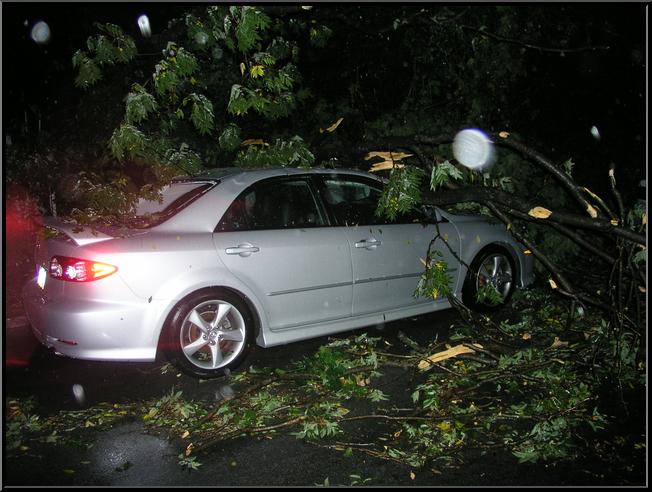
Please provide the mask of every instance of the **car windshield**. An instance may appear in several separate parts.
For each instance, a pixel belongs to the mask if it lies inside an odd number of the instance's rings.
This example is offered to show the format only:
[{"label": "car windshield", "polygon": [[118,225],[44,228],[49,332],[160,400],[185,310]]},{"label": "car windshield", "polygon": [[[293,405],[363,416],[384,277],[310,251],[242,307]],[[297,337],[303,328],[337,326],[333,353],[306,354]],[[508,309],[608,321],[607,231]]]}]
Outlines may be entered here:
[{"label": "car windshield", "polygon": [[161,195],[160,200],[152,200],[140,199],[135,208],[135,214],[129,222],[129,226],[133,228],[142,229],[149,228],[160,224],[174,215],[187,206],[209,189],[215,186],[216,182],[176,182],[164,187],[161,191]]}]

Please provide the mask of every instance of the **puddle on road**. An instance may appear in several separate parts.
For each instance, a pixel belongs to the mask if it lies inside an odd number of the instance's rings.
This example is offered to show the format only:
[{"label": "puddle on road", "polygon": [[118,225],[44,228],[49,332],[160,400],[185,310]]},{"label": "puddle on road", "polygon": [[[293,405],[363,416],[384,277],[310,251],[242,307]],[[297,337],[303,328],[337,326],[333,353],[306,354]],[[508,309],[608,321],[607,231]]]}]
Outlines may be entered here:
[{"label": "puddle on road", "polygon": [[89,473],[93,478],[93,483],[111,485],[149,485],[178,483],[183,469],[177,464],[179,449],[166,439],[145,433],[143,425],[137,422],[132,422],[123,425],[119,425],[110,430],[99,435],[89,453]]}]

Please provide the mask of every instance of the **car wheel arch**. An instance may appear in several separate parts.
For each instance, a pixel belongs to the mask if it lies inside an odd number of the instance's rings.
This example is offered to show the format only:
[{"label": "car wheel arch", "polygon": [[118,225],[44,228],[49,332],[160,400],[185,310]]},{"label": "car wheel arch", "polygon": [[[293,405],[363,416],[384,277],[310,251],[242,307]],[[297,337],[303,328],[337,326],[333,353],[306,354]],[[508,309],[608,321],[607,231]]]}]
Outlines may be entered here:
[{"label": "car wheel arch", "polygon": [[[510,244],[506,242],[495,241],[491,243],[483,245],[467,257],[468,262],[465,266],[465,278],[468,271],[469,267],[478,256],[484,253],[488,250],[496,249],[501,250],[508,254],[513,263],[515,270],[514,278],[520,283],[522,266],[515,248]],[[462,284],[464,280],[462,277]]]},{"label": "car wheel arch", "polygon": [[219,290],[225,291],[240,298],[245,304],[253,321],[253,330],[252,334],[254,341],[258,338],[262,329],[262,321],[258,310],[253,300],[247,295],[234,287],[215,284],[199,287],[186,293],[181,297],[171,302],[164,317],[162,323],[159,323],[158,332],[157,352],[161,351],[162,345],[165,340],[166,329],[172,320],[178,307],[186,302],[193,297],[206,293],[213,292]]},{"label": "car wheel arch", "polygon": [[513,270],[512,279],[514,283],[506,299],[505,303],[508,301],[516,288],[521,283],[520,278],[521,266],[515,249],[511,244],[502,242],[493,242],[479,248],[473,255],[469,255],[469,260],[464,277],[461,283],[461,296],[462,300],[467,306],[482,312],[488,312],[495,309],[491,307],[484,306],[470,297],[474,295],[475,290],[469,283],[471,280],[470,276],[472,266],[476,261],[480,261],[486,255],[496,253],[504,255],[510,263]]}]

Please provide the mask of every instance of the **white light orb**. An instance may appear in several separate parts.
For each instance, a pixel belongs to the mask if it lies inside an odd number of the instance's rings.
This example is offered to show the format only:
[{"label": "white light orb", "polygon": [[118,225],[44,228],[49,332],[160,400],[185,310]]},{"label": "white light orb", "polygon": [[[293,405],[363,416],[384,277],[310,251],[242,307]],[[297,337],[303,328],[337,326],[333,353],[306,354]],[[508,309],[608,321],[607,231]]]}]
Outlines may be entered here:
[{"label": "white light orb", "polygon": [[591,134],[596,140],[600,140],[601,138],[600,132],[596,126],[592,126],[590,130]]},{"label": "white light orb", "polygon": [[82,405],[86,402],[86,397],[84,389],[82,385],[78,384],[74,384],[72,388],[72,391],[75,398],[78,404]]},{"label": "white light orb", "polygon": [[143,14],[139,17],[137,21],[140,31],[144,38],[145,37],[150,37],[151,35],[151,29],[150,22],[148,16]]},{"label": "white light orb", "polygon": [[466,129],[459,132],[455,137],[453,143],[453,152],[455,159],[463,165],[474,170],[480,170],[489,167],[493,162],[494,152],[494,148],[493,144],[485,134],[479,130],[475,129]]},{"label": "white light orb", "polygon": [[51,33],[50,28],[47,23],[43,21],[39,21],[32,27],[30,35],[33,41],[40,45],[48,43],[51,37]]}]

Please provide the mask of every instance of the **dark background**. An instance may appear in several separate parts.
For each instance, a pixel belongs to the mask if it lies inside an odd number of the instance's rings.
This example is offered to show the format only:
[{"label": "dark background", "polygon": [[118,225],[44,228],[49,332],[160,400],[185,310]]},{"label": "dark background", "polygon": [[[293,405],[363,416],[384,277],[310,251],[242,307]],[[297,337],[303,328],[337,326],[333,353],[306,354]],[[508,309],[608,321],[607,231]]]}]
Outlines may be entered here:
[{"label": "dark background", "polygon": [[[609,162],[616,162],[619,185],[628,203],[644,194],[638,182],[646,176],[645,145],[646,132],[645,31],[647,12],[644,3],[572,4],[564,6],[569,20],[577,24],[577,30],[595,46],[608,45],[609,51],[587,51],[563,56],[531,50],[526,52],[529,76],[514,99],[520,102],[502,111],[510,115],[511,128],[530,139],[543,152],[560,161],[573,157],[577,180],[604,193],[608,181],[604,172]],[[83,47],[88,36],[95,33],[94,22],[115,22],[136,39],[140,51],[160,53],[161,44],[141,37],[135,21],[142,12],[148,15],[154,34],[164,29],[170,19],[188,10],[190,4],[166,3],[2,3],[3,67],[3,126],[11,142],[20,139],[39,123],[55,137],[58,129],[63,131],[62,123],[75,117],[83,91],[74,87],[74,75],[71,59],[75,51]],[[400,45],[384,43],[360,30],[342,29],[334,22],[335,33],[329,49],[309,66],[309,77],[323,97],[336,96],[344,90],[339,81],[342,77],[341,59],[360,67],[384,66],[388,72],[399,66],[404,58]],[[400,77],[385,77],[381,81],[368,79],[380,93],[378,99],[390,103],[406,82]],[[369,13],[368,18],[380,25],[394,15],[395,4],[363,5],[357,7]],[[30,37],[31,27],[40,20],[47,22],[52,32],[49,43],[39,46]],[[317,4],[318,9],[351,9],[342,5]],[[602,135],[598,142],[589,131],[594,124]],[[529,4],[514,4],[514,8],[527,9]],[[553,47],[558,40],[550,40]]]}]

